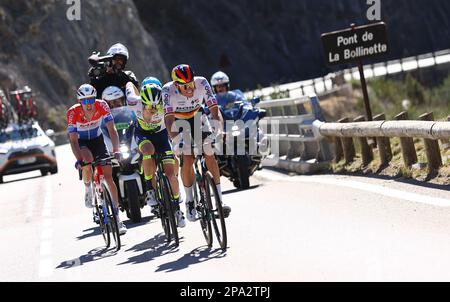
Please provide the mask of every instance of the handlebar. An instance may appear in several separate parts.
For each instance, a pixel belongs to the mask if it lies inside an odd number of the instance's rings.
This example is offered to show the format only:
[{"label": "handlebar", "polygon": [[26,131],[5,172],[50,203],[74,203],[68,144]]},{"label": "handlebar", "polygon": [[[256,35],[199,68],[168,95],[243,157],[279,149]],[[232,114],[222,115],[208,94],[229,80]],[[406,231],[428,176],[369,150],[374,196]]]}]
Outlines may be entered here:
[{"label": "handlebar", "polygon": [[[110,157],[99,159],[96,160],[96,161],[89,163],[83,163],[82,162],[81,167],[91,166],[95,168],[95,167],[103,164],[110,160],[116,159],[115,158],[114,156],[110,156]],[[82,169],[80,169],[79,172],[79,179],[81,182],[82,178]]]}]

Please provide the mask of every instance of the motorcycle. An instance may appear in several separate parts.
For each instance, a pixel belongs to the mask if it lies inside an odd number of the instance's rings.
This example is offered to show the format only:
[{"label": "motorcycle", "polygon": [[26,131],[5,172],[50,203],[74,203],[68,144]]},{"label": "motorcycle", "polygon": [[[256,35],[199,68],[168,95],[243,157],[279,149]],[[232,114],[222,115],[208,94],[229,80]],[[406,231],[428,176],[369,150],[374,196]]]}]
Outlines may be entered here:
[{"label": "motorcycle", "polygon": [[[262,163],[264,156],[256,150],[250,150],[250,146],[267,146],[268,142],[268,137],[262,130],[259,125],[259,121],[266,116],[266,110],[254,107],[260,102],[260,98],[255,98],[250,101],[246,100],[244,95],[239,89],[225,94],[216,95],[219,105],[220,110],[224,119],[224,138],[223,155],[218,156],[219,167],[223,176],[229,178],[237,189],[248,189],[250,186],[250,178],[256,170],[262,169]],[[232,156],[227,149],[227,145],[234,139],[234,148]],[[235,121],[242,121],[246,126],[239,126]],[[245,152],[238,152],[243,150],[241,145],[245,143]],[[232,126],[227,130],[227,124]]]},{"label": "motorcycle", "polygon": [[[134,223],[138,223],[142,221],[141,210],[146,204],[145,199],[144,179],[140,172],[140,154],[134,138],[134,126],[136,120],[132,112],[125,107],[120,107],[111,110],[119,137],[119,142],[120,146],[119,150],[122,156],[122,161],[113,160],[112,164],[113,170],[113,179],[119,191],[119,200],[120,210],[126,212],[127,216]],[[104,139],[107,146],[108,150],[112,150],[112,143],[105,125],[102,125],[102,130],[104,134]]]}]

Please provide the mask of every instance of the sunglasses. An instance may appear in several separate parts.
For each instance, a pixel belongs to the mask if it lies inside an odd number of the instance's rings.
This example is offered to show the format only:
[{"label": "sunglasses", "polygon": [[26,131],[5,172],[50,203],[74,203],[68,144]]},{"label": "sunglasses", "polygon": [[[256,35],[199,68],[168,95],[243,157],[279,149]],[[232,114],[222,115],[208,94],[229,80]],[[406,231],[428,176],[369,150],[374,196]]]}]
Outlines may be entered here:
[{"label": "sunglasses", "polygon": [[89,98],[87,99],[83,99],[80,101],[82,105],[93,105],[95,103],[96,99],[97,98]]},{"label": "sunglasses", "polygon": [[189,82],[191,83],[182,84],[178,83],[179,87],[181,87],[186,90],[187,89],[194,89],[195,87],[195,82]]}]

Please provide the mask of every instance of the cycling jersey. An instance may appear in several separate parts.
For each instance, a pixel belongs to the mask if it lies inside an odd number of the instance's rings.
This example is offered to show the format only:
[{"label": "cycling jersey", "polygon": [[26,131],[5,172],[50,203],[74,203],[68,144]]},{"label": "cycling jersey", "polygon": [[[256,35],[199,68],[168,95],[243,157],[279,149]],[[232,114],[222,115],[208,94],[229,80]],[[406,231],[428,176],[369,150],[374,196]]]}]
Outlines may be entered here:
[{"label": "cycling jersey", "polygon": [[105,101],[101,100],[96,100],[95,105],[95,113],[90,121],[87,120],[80,104],[74,105],[67,111],[68,133],[77,133],[80,140],[91,140],[100,137],[102,134],[100,127],[103,119],[105,124],[114,120],[111,114],[110,109],[108,105]]},{"label": "cycling jersey", "polygon": [[192,119],[195,115],[202,108],[205,103],[208,108],[211,108],[217,106],[217,101],[207,80],[203,77],[194,77],[195,88],[193,98],[190,98],[183,96],[173,82],[167,83],[163,88],[162,93],[164,104],[165,115],[174,115],[178,119]]},{"label": "cycling jersey", "polygon": [[147,132],[151,132],[153,133],[160,132],[166,129],[165,125],[164,116],[164,108],[162,104],[157,106],[156,111],[150,118],[147,122],[144,117],[144,113],[140,95],[137,95],[135,91],[135,86],[127,84],[126,89],[126,95],[128,108],[134,112],[137,118],[139,128]]}]

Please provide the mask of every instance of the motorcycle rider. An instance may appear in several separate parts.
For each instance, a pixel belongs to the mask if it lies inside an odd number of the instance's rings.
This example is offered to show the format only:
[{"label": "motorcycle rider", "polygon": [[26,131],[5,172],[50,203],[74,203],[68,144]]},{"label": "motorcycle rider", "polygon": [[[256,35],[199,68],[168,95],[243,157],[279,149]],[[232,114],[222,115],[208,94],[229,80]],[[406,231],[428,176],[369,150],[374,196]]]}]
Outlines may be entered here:
[{"label": "motorcycle rider", "polygon": [[120,43],[118,43],[111,46],[107,52],[107,55],[112,56],[112,60],[106,69],[106,73],[103,74],[97,77],[91,77],[90,84],[96,88],[98,94],[97,97],[101,98],[104,90],[110,86],[115,86],[120,88],[125,93],[125,87],[128,82],[132,82],[136,87],[140,86],[133,72],[129,71],[124,71],[127,63],[129,59],[129,53],[127,47]]},{"label": "motorcycle rider", "polygon": [[[156,182],[154,175],[156,171],[156,164],[153,156],[156,154],[163,154],[162,159],[165,173],[169,180],[173,193],[175,202],[180,205],[180,196],[179,185],[177,175],[177,165],[164,121],[164,106],[162,100],[160,81],[155,78],[147,78],[144,82],[139,93],[131,82],[126,85],[126,92],[128,108],[134,111],[137,117],[137,122],[135,128],[135,136],[139,151],[143,156],[143,164],[146,187],[147,190],[146,197],[147,204],[151,207],[153,213],[158,217],[158,205],[155,194]],[[180,209],[177,209],[176,215],[178,227],[182,228],[186,226],[184,214]]]},{"label": "motorcycle rider", "polygon": [[223,108],[227,108],[236,102],[240,101],[241,102],[247,102],[244,95],[240,90],[230,91],[230,79],[228,75],[221,71],[217,71],[212,77],[210,81],[219,104]]}]

